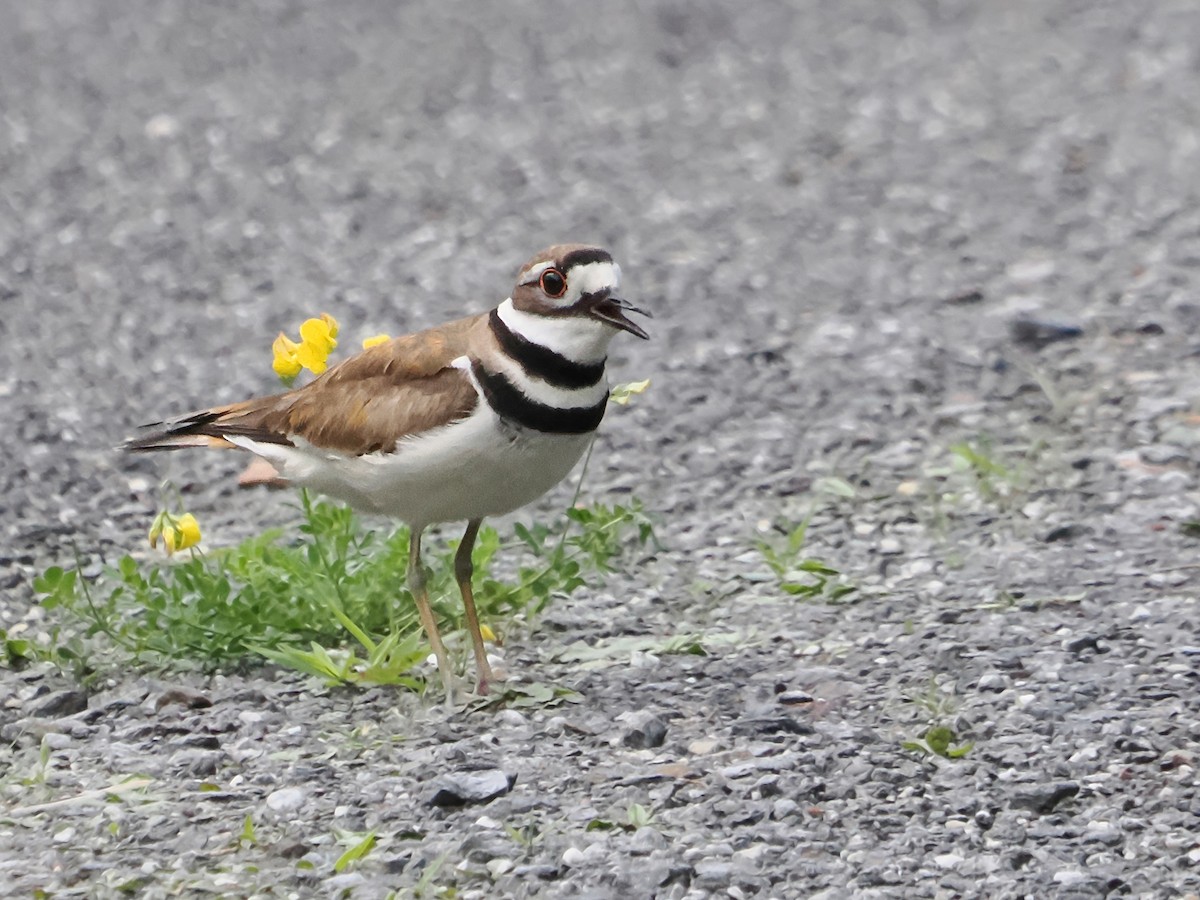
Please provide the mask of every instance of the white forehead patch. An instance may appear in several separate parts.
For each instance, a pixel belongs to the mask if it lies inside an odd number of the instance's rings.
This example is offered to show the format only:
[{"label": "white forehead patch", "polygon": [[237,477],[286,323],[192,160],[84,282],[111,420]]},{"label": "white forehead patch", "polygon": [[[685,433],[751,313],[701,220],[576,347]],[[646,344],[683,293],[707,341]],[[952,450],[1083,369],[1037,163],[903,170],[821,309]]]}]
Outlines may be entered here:
[{"label": "white forehead patch", "polygon": [[567,296],[576,300],[584,294],[593,293],[605,289],[617,290],[620,283],[620,268],[615,262],[592,262],[582,265],[572,267],[567,274],[568,282]]}]

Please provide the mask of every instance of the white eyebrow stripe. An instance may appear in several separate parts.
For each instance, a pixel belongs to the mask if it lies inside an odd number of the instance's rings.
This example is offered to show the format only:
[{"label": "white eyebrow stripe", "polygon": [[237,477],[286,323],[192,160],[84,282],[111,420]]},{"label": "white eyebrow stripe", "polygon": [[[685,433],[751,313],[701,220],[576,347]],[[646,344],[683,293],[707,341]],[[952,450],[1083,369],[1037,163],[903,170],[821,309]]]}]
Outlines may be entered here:
[{"label": "white eyebrow stripe", "polygon": [[519,283],[523,285],[537,283],[542,273],[555,266],[553,261],[547,261],[538,264],[528,269],[526,275]]}]

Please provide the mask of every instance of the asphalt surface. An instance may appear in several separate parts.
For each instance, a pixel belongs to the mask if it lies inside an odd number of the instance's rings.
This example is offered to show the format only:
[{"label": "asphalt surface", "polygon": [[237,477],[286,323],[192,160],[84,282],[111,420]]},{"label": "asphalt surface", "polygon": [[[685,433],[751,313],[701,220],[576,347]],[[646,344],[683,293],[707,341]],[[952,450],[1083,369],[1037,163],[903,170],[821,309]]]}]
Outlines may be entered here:
[{"label": "asphalt surface", "polygon": [[[465,896],[1180,897],[1200,894],[1197,543],[1185,523],[1200,519],[1196,456],[1200,440],[1200,13],[1191,1],[691,4],[82,3],[0,2],[0,626],[44,629],[29,580],[48,565],[111,557],[140,545],[163,474],[183,484],[211,542],[232,543],[288,515],[279,494],[236,491],[237,458],[191,454],[147,462],[111,450],[138,423],[275,388],[268,349],[274,334],[323,309],[337,315],[348,338],[414,329],[493,306],[523,259],[547,244],[576,239],[608,245],[624,268],[629,298],[654,311],[653,342],[614,341],[616,379],[652,378],[652,390],[605,424],[587,487],[597,500],[637,496],[657,520],[664,550],[590,597],[581,595],[507,650],[522,667],[581,690],[585,703],[568,713],[451,717],[401,696],[320,691],[289,675],[178,677],[215,703],[210,713],[155,706],[172,674],[116,673],[85,714],[64,723],[37,704],[70,684],[59,673],[1,670],[0,883],[9,895],[112,896],[131,883],[141,895],[382,896],[427,882]],[[753,543],[814,511],[809,546],[859,587],[855,604],[796,603],[771,581]],[[427,803],[436,777],[481,755],[518,780],[505,798],[448,813]],[[613,654],[608,666],[584,665],[559,652],[576,637],[598,646],[688,632],[709,636],[710,657]],[[940,715],[973,749],[960,761],[923,758],[901,744],[920,732],[930,690],[953,701]],[[151,777],[153,801],[114,811],[79,802],[30,812],[136,772]],[[332,827],[378,831],[381,846],[352,872],[335,872]],[[629,713],[642,711],[668,725],[662,747],[628,747]],[[631,802],[654,812],[643,829],[587,830],[589,820],[621,818]],[[236,848],[245,816],[260,821],[261,846]],[[30,786],[49,729],[51,778]],[[854,486],[853,498],[822,495],[822,477]],[[1000,467],[964,467],[963,442]],[[404,738],[363,746],[363,725]],[[201,777],[224,786],[218,802],[200,799]],[[570,496],[563,488],[534,510],[549,515]]]}]

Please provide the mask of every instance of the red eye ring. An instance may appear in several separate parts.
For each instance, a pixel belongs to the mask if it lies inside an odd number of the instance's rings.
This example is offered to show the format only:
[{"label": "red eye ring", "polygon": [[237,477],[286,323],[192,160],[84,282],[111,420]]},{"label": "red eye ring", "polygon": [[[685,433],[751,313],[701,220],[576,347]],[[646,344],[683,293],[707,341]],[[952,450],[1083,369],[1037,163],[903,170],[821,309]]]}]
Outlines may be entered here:
[{"label": "red eye ring", "polygon": [[565,277],[558,269],[550,268],[543,272],[539,279],[539,285],[545,294],[550,297],[555,299],[560,298],[566,293],[567,287],[567,283]]}]

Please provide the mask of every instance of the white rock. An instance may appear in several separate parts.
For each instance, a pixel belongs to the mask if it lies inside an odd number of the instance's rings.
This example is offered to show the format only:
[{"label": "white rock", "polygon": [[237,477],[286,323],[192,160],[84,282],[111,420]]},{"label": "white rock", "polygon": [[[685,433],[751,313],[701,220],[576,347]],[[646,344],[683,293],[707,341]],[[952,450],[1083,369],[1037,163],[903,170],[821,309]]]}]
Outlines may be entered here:
[{"label": "white rock", "polygon": [[983,691],[1003,691],[1010,683],[1010,679],[1002,673],[996,672],[987,672],[982,675],[977,682],[976,689]]},{"label": "white rock", "polygon": [[794,814],[799,808],[799,804],[788,798],[781,798],[776,800],[772,807],[772,817],[776,820],[782,820]]},{"label": "white rock", "polygon": [[1068,762],[1075,763],[1086,762],[1094,760],[1098,758],[1099,752],[1097,745],[1086,745],[1078,750],[1068,758]]},{"label": "white rock", "polygon": [[47,732],[42,739],[43,744],[50,750],[61,750],[72,746],[73,740],[70,735],[59,732]]},{"label": "white rock", "polygon": [[880,540],[877,546],[878,553],[882,555],[897,555],[903,553],[903,548],[900,542],[893,538],[888,537]]},{"label": "white rock", "polygon": [[510,871],[515,867],[515,863],[511,860],[506,858],[493,858],[486,863],[486,867],[493,878],[496,878]]},{"label": "white rock", "polygon": [[286,812],[295,810],[302,806],[306,798],[306,792],[300,787],[289,787],[275,790],[267,796],[266,801],[268,807],[275,812]]},{"label": "white rock", "polygon": [[1069,887],[1077,886],[1084,883],[1087,879],[1086,874],[1082,871],[1075,869],[1064,869],[1057,872],[1053,875],[1053,881],[1062,885]]},{"label": "white rock", "polygon": [[517,710],[513,709],[505,709],[495,715],[495,721],[500,724],[510,727],[522,727],[528,724],[528,720],[524,714]]},{"label": "white rock", "polygon": [[180,132],[180,121],[167,113],[160,113],[153,116],[144,123],[143,130],[146,137],[153,139],[165,139],[173,137]]},{"label": "white rock", "polygon": [[756,866],[761,862],[768,848],[766,844],[760,842],[756,842],[744,848],[735,851],[733,857],[735,861],[751,865]]}]

